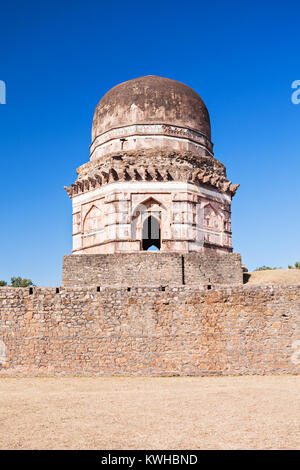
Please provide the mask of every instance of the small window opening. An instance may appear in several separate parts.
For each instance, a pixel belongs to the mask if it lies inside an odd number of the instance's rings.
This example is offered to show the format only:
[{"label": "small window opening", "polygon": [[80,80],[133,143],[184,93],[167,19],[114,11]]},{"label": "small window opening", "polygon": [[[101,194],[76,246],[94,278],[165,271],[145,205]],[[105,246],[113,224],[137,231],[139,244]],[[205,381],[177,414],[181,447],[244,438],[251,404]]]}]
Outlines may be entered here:
[{"label": "small window opening", "polygon": [[161,247],[161,235],[160,226],[158,220],[152,216],[148,216],[144,221],[142,231],[142,249],[145,251],[159,251]]}]

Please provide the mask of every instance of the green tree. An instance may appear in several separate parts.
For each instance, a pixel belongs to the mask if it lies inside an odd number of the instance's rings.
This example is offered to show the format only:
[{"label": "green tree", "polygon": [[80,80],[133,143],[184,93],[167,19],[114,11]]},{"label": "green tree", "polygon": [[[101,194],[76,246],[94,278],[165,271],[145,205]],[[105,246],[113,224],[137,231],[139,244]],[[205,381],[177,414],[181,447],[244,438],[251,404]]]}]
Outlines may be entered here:
[{"label": "green tree", "polygon": [[33,284],[31,280],[26,278],[23,278],[19,276],[17,277],[13,276],[12,278],[11,276],[11,286],[14,287],[25,287],[32,286]]},{"label": "green tree", "polygon": [[0,287],[7,286],[7,282],[3,280],[0,280]]},{"label": "green tree", "polygon": [[288,269],[300,269],[300,262],[298,261],[296,262],[295,262],[294,266],[290,265],[288,265]]}]

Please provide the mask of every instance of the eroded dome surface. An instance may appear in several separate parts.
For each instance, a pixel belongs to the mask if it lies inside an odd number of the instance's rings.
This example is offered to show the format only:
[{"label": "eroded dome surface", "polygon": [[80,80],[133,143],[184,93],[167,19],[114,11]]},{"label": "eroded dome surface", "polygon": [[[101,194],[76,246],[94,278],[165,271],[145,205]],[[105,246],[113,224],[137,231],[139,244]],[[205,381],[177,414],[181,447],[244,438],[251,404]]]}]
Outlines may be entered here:
[{"label": "eroded dome surface", "polygon": [[[135,135],[145,135],[152,136],[152,140],[148,142],[139,138],[135,148],[131,141],[127,143],[128,149],[154,147],[156,142],[159,146],[168,147],[168,140],[160,138],[153,140],[153,136],[167,136],[171,138],[186,139],[199,144],[208,149],[208,154],[212,150],[210,122],[208,111],[202,99],[193,89],[182,83],[171,79],[154,76],[146,76],[124,82],[116,86],[107,92],[97,105],[94,115],[92,130],[92,138],[91,153],[100,145],[105,144],[105,151],[108,152],[111,146],[111,151],[120,150],[116,145],[107,143],[115,139],[126,141],[126,137],[131,137]],[[193,150],[190,148],[177,146],[179,150]],[[170,139],[170,145],[174,146]]]}]

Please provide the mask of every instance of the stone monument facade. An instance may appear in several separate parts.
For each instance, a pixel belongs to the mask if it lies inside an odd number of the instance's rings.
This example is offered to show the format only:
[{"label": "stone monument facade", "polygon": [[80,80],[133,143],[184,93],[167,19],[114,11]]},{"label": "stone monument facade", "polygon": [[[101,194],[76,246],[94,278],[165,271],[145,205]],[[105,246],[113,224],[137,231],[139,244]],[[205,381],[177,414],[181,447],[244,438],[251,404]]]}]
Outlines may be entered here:
[{"label": "stone monument facade", "polygon": [[[231,201],[239,185],[228,180],[225,166],[214,157],[209,115],[204,103],[198,94],[188,86],[170,79],[153,76],[146,76],[122,83],[111,89],[101,100],[95,110],[92,129],[92,143],[90,147],[90,161],[77,169],[77,178],[74,184],[66,188],[73,204],[73,255],[88,255],[142,253],[150,250],[157,255],[168,252],[172,253],[227,254],[232,252],[231,215]],[[119,264],[128,259],[119,257]]]}]

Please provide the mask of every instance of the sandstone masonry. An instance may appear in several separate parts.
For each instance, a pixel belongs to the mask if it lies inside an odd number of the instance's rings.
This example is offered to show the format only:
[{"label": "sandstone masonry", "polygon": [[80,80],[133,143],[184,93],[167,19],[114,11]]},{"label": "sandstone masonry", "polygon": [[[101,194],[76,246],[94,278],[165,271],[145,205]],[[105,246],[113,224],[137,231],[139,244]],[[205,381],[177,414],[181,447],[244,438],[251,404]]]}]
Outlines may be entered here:
[{"label": "sandstone masonry", "polygon": [[299,311],[300,307],[300,285],[256,285],[215,288],[209,290],[187,286],[175,287],[161,287],[101,288],[99,293],[97,287],[65,288],[0,288],[0,375],[6,375],[109,375],[113,374],[130,375],[178,375],[299,374],[299,356],[296,349],[300,339]]},{"label": "sandstone masonry", "polygon": [[240,255],[229,253],[217,253],[212,250],[202,253],[188,253],[184,254],[174,253],[155,253],[151,252],[120,254],[74,255],[66,255],[63,260],[63,286],[124,286],[128,287],[145,286],[175,286],[186,285],[193,286],[217,284],[242,284],[243,278]]}]

